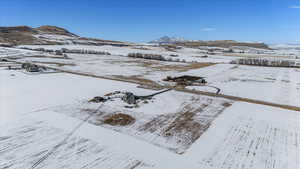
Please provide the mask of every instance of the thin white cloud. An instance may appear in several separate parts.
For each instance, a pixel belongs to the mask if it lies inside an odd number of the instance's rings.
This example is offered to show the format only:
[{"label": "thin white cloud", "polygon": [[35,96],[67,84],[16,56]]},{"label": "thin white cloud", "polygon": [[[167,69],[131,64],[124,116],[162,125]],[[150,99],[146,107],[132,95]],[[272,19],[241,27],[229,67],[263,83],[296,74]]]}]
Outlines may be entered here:
[{"label": "thin white cloud", "polygon": [[207,28],[202,28],[201,31],[209,32],[210,31],[215,31],[216,29],[217,28],[205,27]]},{"label": "thin white cloud", "polygon": [[295,6],[291,6],[288,8],[296,9],[300,9],[300,5],[293,5]]}]

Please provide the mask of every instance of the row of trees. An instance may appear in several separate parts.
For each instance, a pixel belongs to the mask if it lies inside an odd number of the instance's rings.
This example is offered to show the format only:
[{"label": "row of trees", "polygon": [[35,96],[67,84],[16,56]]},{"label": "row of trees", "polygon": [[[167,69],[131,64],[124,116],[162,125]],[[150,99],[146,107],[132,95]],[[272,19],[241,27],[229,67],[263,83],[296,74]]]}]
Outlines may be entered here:
[{"label": "row of trees", "polygon": [[154,54],[150,54],[134,53],[130,53],[126,56],[134,58],[140,58],[154,60],[166,61],[166,60],[162,55]]},{"label": "row of trees", "polygon": [[63,53],[67,53],[84,54],[91,54],[108,55],[112,55],[108,52],[104,51],[99,51],[83,49],[71,49],[63,48],[59,50],[48,49],[42,48],[31,49],[31,48],[24,47],[21,49],[27,49],[36,51],[40,51],[50,53],[52,53],[56,55],[63,55]]},{"label": "row of trees", "polygon": [[172,59],[174,58],[166,58],[161,55],[157,54],[151,54],[135,53],[130,53],[126,56],[133,58],[139,58],[153,60],[165,61],[174,62],[182,62],[186,63],[186,60],[182,59],[181,61],[179,58]]},{"label": "row of trees", "polygon": [[87,49],[70,49],[62,48],[61,51],[63,53],[72,53],[87,54],[92,54],[107,55],[111,55],[111,53],[104,51],[89,50]]},{"label": "row of trees", "polygon": [[240,59],[230,62],[233,64],[251,65],[259,66],[263,66],[280,67],[296,67],[296,65],[295,61],[283,60],[278,60],[262,59],[258,59],[250,58],[248,59]]}]

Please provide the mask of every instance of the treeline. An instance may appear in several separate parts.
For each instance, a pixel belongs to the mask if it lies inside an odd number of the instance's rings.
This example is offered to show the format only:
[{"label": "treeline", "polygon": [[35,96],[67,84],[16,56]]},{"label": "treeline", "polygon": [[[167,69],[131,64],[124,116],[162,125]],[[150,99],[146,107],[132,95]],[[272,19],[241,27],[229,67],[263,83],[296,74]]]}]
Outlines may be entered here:
[{"label": "treeline", "polygon": [[157,54],[151,54],[135,53],[130,53],[126,56],[133,58],[139,58],[153,60],[165,61],[174,62],[184,62],[185,64],[186,60],[182,59],[181,61],[179,58],[174,59],[170,58],[166,58],[161,55]]},{"label": "treeline", "polygon": [[89,54],[106,55],[112,55],[108,52],[104,51],[99,51],[83,49],[71,49],[63,48],[59,50],[50,49],[40,48],[33,49],[25,47],[22,47],[22,49],[26,49],[30,50],[46,52],[55,54],[56,55],[63,55],[65,53],[82,54]]},{"label": "treeline", "polygon": [[150,54],[134,53],[130,53],[126,56],[134,58],[139,58],[148,59],[155,60],[166,61],[166,60],[162,55],[156,54]]},{"label": "treeline", "polygon": [[235,60],[230,63],[234,64],[249,65],[262,66],[279,67],[300,67],[300,65],[297,65],[295,61],[283,60],[277,60],[263,59],[259,59],[249,58],[247,59],[241,59]]}]

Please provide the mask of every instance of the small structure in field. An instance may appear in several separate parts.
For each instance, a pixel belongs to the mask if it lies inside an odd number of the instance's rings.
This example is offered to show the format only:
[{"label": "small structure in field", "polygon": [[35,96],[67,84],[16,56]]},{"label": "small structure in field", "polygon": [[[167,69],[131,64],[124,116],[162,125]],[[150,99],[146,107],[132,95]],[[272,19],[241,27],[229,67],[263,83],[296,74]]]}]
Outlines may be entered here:
[{"label": "small structure in field", "polygon": [[[160,91],[153,94],[148,95],[144,96],[138,96],[131,92],[123,92],[117,91],[106,94],[102,97],[101,96],[97,96],[87,102],[94,103],[99,103],[103,102],[112,101],[115,99],[120,99],[124,102],[130,105],[135,105],[137,108],[139,103],[150,103],[146,100],[150,100],[155,96],[162,93],[172,90],[173,89],[165,89],[167,90]],[[132,106],[128,106],[130,107]]]},{"label": "small structure in field", "polygon": [[204,78],[204,77],[193,76],[187,75],[183,75],[185,76],[180,76],[176,77],[166,76],[168,77],[162,80],[164,81],[175,82],[179,85],[184,85],[186,86],[191,85],[195,83],[200,84],[205,84],[207,83],[205,79]]},{"label": "small structure in field", "polygon": [[136,104],[136,103],[138,99],[138,97],[137,97],[132,93],[130,92],[126,92],[122,98],[123,101],[129,104]]},{"label": "small structure in field", "polygon": [[40,70],[38,66],[36,65],[32,65],[28,67],[25,69],[29,72],[39,72]]},{"label": "small structure in field", "polygon": [[26,70],[28,72],[42,72],[40,71],[47,69],[43,67],[41,67],[39,66],[34,64],[28,63],[23,63],[21,66],[21,68]]}]

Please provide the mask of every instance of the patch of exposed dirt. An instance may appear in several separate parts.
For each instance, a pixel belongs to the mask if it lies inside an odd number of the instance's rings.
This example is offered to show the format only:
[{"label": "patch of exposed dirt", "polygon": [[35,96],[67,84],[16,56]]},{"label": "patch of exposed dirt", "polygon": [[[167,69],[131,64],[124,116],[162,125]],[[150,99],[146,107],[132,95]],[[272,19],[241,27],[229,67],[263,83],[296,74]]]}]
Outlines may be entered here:
[{"label": "patch of exposed dirt", "polygon": [[160,62],[155,60],[148,60],[136,58],[131,58],[128,60],[121,60],[123,61],[117,60],[111,60],[107,63],[116,64],[134,64],[142,67],[146,67],[151,68],[152,65],[156,65],[161,63]]},{"label": "patch of exposed dirt", "polygon": [[215,63],[184,63],[186,64],[179,65],[173,64],[175,65],[153,65],[155,66],[151,68],[153,68],[161,71],[175,71],[184,72],[190,70],[197,69],[210,66],[215,65]]},{"label": "patch of exposed dirt", "polygon": [[182,112],[171,114],[158,116],[145,124],[139,129],[142,131],[147,131],[153,133],[158,131],[156,130],[161,130],[158,134],[169,139],[175,139],[178,144],[189,146],[190,145],[198,139],[206,130],[210,125],[210,123],[202,124],[198,121],[193,118],[198,115],[197,114],[202,112],[208,105],[204,104],[200,107],[194,110],[190,105],[185,106]]},{"label": "patch of exposed dirt", "polygon": [[179,42],[175,44],[177,45],[189,47],[198,47],[202,46],[219,47],[228,48],[234,46],[243,46],[257,48],[266,49],[270,49],[267,44],[261,43],[252,43],[240,42],[229,40],[217,40],[213,41],[207,41],[189,42]]},{"label": "patch of exposed dirt", "polygon": [[149,68],[153,70],[154,71],[175,71],[184,72],[190,70],[202,68],[214,65],[217,63],[209,63],[211,62],[203,63],[178,63],[163,61],[150,60],[140,59],[135,59],[135,58],[131,60],[121,61],[111,61],[108,63],[117,64],[123,64],[125,63],[130,64],[134,64],[145,68]]},{"label": "patch of exposed dirt", "polygon": [[[169,140],[172,140],[186,149],[194,143],[209,127],[214,119],[225,109],[232,104],[228,102],[223,102],[220,108],[208,113],[207,110],[211,110],[213,102],[213,100],[210,100],[206,103],[201,104],[201,100],[195,99],[192,103],[184,106],[180,112],[169,114],[160,115],[156,117],[139,127],[139,131],[154,133]],[[175,151],[180,154],[185,152],[179,149]],[[199,103],[199,106],[195,106],[195,104]]]},{"label": "patch of exposed dirt", "polygon": [[114,126],[124,126],[129,125],[135,122],[135,119],[131,116],[126,114],[120,113],[116,114],[115,114],[104,117],[103,122],[103,123],[108,124]]}]

